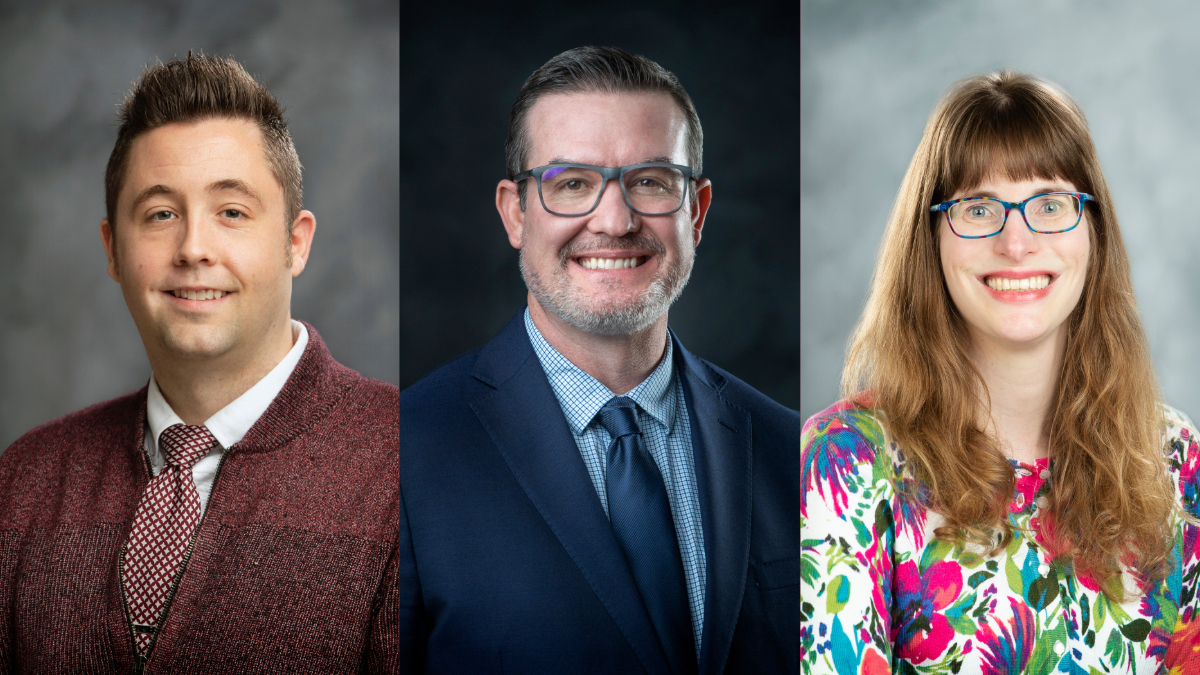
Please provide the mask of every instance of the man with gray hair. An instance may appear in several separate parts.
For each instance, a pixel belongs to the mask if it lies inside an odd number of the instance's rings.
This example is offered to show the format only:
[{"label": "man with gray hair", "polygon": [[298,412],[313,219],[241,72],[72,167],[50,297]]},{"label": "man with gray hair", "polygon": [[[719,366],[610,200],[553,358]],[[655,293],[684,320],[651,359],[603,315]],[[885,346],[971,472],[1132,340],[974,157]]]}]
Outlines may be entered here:
[{"label": "man with gray hair", "polygon": [[702,130],[694,104],[676,77],[649,59],[613,48],[581,47],[556,56],[529,77],[513,106],[506,149],[509,178],[498,183],[495,202],[529,292],[528,303],[490,343],[444,366],[401,393],[400,630],[404,672],[786,673],[798,671],[799,416],[683,348],[667,324],[668,309],[686,285],[712,197],[711,182],[701,176]]}]

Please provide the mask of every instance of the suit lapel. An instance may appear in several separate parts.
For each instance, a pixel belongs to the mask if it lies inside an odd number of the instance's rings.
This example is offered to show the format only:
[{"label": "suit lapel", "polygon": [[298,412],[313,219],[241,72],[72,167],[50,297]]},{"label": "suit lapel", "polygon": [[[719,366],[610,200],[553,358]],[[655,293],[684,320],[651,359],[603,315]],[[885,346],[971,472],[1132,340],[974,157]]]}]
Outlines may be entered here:
[{"label": "suit lapel", "polygon": [[525,332],[522,310],[481,352],[472,376],[495,390],[475,398],[470,405],[532,503],[573,560],[649,673],[670,673],[669,668],[639,594],[557,400]]},{"label": "suit lapel", "polygon": [[752,496],[752,439],[751,418],[747,411],[721,398],[720,393],[726,380],[685,349],[673,334],[677,371],[682,379],[689,414],[707,562],[704,623],[699,673],[723,673],[743,598],[749,561]]}]

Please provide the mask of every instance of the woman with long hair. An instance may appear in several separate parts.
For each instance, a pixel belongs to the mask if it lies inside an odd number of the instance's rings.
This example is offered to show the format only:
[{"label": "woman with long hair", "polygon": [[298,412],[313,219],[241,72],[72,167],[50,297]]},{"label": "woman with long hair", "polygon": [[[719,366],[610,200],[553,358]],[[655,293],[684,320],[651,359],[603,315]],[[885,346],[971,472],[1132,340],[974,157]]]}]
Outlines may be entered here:
[{"label": "woman with long hair", "polygon": [[1133,296],[1129,267],[1112,200],[1081,110],[1063,91],[1035,77],[1004,71],[962,80],[949,90],[933,113],[900,189],[881,247],[866,308],[853,335],[843,374],[844,399],[807,421],[802,436],[801,557],[801,659],[805,672],[869,673],[1163,672],[1200,672],[1200,618],[1196,617],[1200,550],[1197,506],[1199,448],[1191,421],[1162,402]]}]

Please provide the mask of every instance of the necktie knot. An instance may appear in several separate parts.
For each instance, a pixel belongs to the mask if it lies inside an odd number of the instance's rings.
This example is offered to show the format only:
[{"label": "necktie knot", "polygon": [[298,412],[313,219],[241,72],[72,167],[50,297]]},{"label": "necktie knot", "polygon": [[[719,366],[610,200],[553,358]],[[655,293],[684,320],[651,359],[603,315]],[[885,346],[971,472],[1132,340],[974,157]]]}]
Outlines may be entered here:
[{"label": "necktie knot", "polygon": [[201,425],[195,425],[175,424],[164,430],[160,436],[159,445],[167,464],[174,466],[182,470],[189,469],[207,454],[216,442],[215,438],[207,428]]},{"label": "necktie knot", "polygon": [[632,399],[622,396],[618,396],[613,398],[602,407],[598,414],[600,423],[614,440],[626,436],[634,434],[641,434],[641,430],[637,420],[637,405]]}]

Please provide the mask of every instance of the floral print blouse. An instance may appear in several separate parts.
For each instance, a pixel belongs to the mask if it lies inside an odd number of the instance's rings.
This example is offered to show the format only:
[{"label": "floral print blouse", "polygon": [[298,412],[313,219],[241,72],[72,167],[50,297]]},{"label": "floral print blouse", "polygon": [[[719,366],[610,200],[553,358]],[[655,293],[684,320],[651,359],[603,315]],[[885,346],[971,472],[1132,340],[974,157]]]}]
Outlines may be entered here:
[{"label": "floral print blouse", "polygon": [[[1200,528],[1178,521],[1171,573],[1156,591],[1141,597],[1126,573],[1126,602],[1110,602],[1087,575],[1076,575],[1068,563],[1049,560],[1039,534],[1032,543],[1018,531],[1007,548],[989,559],[974,545],[958,546],[935,539],[932,532],[945,521],[894,489],[902,478],[903,455],[870,410],[842,401],[808,420],[803,430],[801,456],[801,663],[804,674],[871,675],[886,673],[1040,674],[1045,673],[1200,673],[1200,620],[1197,616],[1197,589],[1200,572]],[[1194,425],[1178,411],[1167,408],[1166,463],[1184,509],[1196,516],[1200,454]],[[1009,521],[1037,533],[1039,510],[1052,479],[1053,462],[1044,458],[1031,465],[1010,460],[1017,476]]]}]

